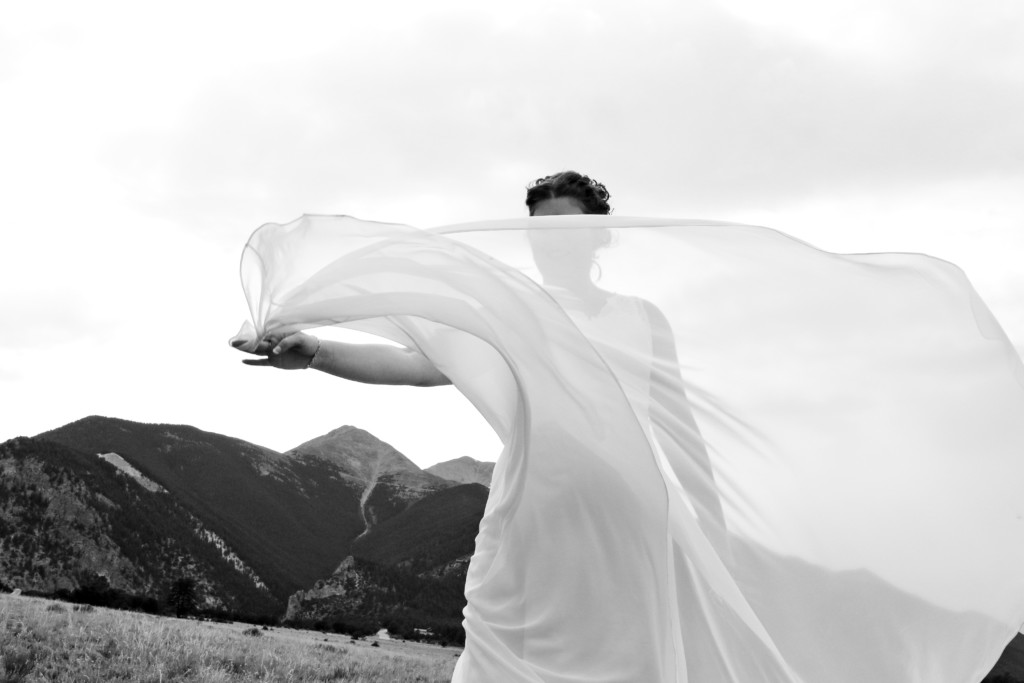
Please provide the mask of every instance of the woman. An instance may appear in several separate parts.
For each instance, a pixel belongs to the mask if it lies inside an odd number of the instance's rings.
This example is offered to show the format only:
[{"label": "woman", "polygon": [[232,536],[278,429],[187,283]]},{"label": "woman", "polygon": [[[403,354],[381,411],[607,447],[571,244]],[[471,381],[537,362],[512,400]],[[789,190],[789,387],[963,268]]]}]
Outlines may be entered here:
[{"label": "woman", "polygon": [[[248,244],[242,272],[256,323],[245,348],[267,357],[246,362],[285,368],[311,367],[356,381],[430,386],[452,382],[476,405],[504,442],[467,580],[466,647],[455,672],[456,681],[980,681],[1024,617],[1022,505],[1006,481],[1024,473],[1024,395],[1018,358],[962,277],[945,263],[899,255],[837,257],[760,228],[703,222],[611,218],[604,186],[570,171],[538,180],[527,193],[531,219],[455,226],[427,232],[345,218],[308,217],[287,226],[264,226]],[[364,329],[405,344],[405,348],[322,342],[296,329],[326,324]],[[602,253],[602,287],[592,279],[596,252],[608,244],[611,228],[619,229],[616,247]],[[970,395],[949,391],[949,386],[970,386]],[[515,252],[528,244],[530,260]]]}]

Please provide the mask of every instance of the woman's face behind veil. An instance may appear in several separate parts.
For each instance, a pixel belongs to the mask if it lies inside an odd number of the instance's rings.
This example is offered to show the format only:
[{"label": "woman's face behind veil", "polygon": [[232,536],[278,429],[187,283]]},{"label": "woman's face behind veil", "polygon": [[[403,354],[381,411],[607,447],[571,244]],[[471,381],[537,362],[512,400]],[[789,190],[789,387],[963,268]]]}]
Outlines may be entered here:
[{"label": "woman's face behind veil", "polygon": [[[529,239],[535,262],[542,273],[548,278],[558,272],[563,275],[568,271],[582,270],[589,273],[596,247],[593,231],[588,229],[572,229],[547,228],[529,231]],[[540,201],[533,209],[532,216],[580,215],[585,213],[581,205],[574,199],[566,197],[557,197]]]},{"label": "woman's face behind veil", "polygon": [[567,215],[576,215],[583,214],[584,210],[577,200],[567,197],[554,197],[556,198],[546,199],[536,204],[531,215],[536,216]]}]

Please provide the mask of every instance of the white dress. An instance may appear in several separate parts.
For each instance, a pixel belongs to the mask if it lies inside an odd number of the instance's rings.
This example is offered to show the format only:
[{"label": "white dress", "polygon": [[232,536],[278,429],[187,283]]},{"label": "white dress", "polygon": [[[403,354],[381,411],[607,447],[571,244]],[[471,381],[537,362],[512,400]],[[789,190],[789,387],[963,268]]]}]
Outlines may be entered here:
[{"label": "white dress", "polygon": [[[247,334],[337,324],[367,330],[420,350],[438,366],[481,412],[504,441],[467,581],[466,646],[453,680],[461,682],[596,682],[977,683],[1024,621],[1024,499],[1016,490],[1024,474],[1024,377],[1019,357],[961,273],[947,263],[914,254],[839,255],[819,251],[771,230],[740,225],[596,216],[566,216],[477,223],[425,231],[346,218],[308,216],[289,225],[264,225],[247,244],[241,273],[255,323]],[[599,309],[536,283],[522,231],[616,229],[618,244],[600,255],[603,288],[618,292]]]}]

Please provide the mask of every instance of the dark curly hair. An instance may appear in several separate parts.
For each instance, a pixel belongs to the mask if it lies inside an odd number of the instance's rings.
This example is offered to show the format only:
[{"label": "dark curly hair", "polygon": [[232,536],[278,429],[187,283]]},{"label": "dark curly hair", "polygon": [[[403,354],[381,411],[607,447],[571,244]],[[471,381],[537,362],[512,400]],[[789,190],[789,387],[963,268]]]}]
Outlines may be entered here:
[{"label": "dark curly hair", "polygon": [[545,200],[564,197],[576,200],[586,214],[611,214],[611,208],[608,202],[610,194],[603,184],[577,172],[568,170],[538,179],[527,186],[526,204],[532,216],[536,205]]}]

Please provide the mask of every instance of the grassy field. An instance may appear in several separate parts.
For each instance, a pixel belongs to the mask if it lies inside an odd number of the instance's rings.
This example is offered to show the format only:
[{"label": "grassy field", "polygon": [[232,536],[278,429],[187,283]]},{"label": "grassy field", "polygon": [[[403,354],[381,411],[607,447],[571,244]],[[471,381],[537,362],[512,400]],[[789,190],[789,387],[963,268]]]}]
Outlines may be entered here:
[{"label": "grassy field", "polygon": [[225,624],[178,619],[98,608],[86,608],[45,599],[0,594],[0,683],[134,681],[150,683],[189,682],[218,683],[258,681],[291,682],[442,683],[450,680],[459,649],[382,639],[375,648],[372,639],[351,643],[348,636],[278,628],[263,630],[243,623]]}]

